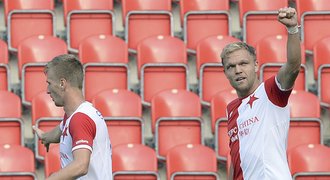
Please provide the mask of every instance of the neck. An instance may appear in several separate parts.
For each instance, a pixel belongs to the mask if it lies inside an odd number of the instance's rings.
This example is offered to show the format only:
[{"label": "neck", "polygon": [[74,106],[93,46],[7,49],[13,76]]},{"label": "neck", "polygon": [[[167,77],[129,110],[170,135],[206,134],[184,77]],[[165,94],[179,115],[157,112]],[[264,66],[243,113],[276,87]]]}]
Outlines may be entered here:
[{"label": "neck", "polygon": [[64,100],[65,98],[64,106],[63,108],[65,112],[68,117],[72,115],[83,102],[85,102],[85,100],[83,96],[82,91],[79,89],[73,89],[66,93]]}]

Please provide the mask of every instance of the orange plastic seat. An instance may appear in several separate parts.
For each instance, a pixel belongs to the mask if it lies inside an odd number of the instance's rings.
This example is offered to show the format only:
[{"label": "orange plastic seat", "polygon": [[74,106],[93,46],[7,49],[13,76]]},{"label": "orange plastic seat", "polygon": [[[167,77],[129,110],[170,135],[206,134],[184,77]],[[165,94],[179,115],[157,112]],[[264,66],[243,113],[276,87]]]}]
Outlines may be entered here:
[{"label": "orange plastic seat", "polygon": [[[259,75],[261,82],[271,77],[276,75],[281,67],[287,60],[287,35],[274,35],[263,38],[259,41],[256,46],[256,57],[258,61],[259,69]],[[297,90],[303,90],[308,91],[307,80],[307,75],[306,73],[307,69],[306,65],[304,45],[301,43],[301,69],[299,74],[295,82],[294,89]]]},{"label": "orange plastic seat", "polygon": [[0,40],[0,83],[0,90],[6,90],[10,91],[11,87],[10,86],[10,75],[11,73],[9,67],[9,63],[8,59],[9,59],[8,47],[6,43],[2,40]]},{"label": "orange plastic seat", "polygon": [[66,26],[66,32],[68,48],[68,51],[77,53],[78,49],[79,43],[86,38],[92,35],[104,34],[111,35],[115,35],[115,16],[113,10],[113,0],[63,0],[64,21]]},{"label": "orange plastic seat", "polygon": [[138,74],[140,81],[141,97],[143,105],[150,105],[151,98],[156,94],[161,91],[167,89],[188,89],[188,80],[187,82],[188,75],[187,56],[185,43],[179,39],[169,36],[153,36],[143,40],[138,46],[137,51],[137,62]]},{"label": "orange plastic seat", "polygon": [[46,77],[44,73],[44,68],[47,62],[51,60],[55,57],[59,55],[67,53],[67,47],[64,41],[56,37],[50,36],[38,35],[40,36],[33,36],[26,39],[21,42],[18,47],[18,65],[19,77],[21,80],[21,88],[22,104],[30,106],[31,104],[32,98],[40,92],[46,91],[47,85],[46,81]]},{"label": "orange plastic seat", "polygon": [[330,34],[330,26],[327,25],[330,23],[330,3],[326,0],[296,0],[296,6],[298,17],[299,22],[300,20],[301,28],[301,39],[304,44],[306,48],[306,53],[312,53],[313,47],[317,42],[324,38],[328,37]]},{"label": "orange plastic seat", "polygon": [[61,169],[60,154],[59,148],[59,144],[51,144],[49,148],[49,152],[46,153],[45,158],[44,165],[44,169],[45,177],[49,177],[52,173],[59,171]]},{"label": "orange plastic seat", "polygon": [[150,36],[162,35],[167,36],[173,36],[173,18],[171,6],[171,0],[156,0],[158,1],[150,0],[133,0],[135,1],[127,0],[122,0],[122,14],[125,31],[125,40],[128,45],[130,53],[136,53],[137,46],[139,42],[146,38]]},{"label": "orange plastic seat", "polygon": [[180,0],[180,16],[183,28],[184,41],[187,45],[188,51],[195,53],[196,47],[199,41],[209,36],[215,35],[219,35],[226,36],[231,34],[230,25],[229,5],[229,1],[217,0],[202,0],[204,1],[196,0]]},{"label": "orange plastic seat", "polygon": [[[32,99],[31,108],[31,113],[32,125],[36,125],[37,127],[45,132],[51,131],[53,128],[59,125],[63,118],[65,113],[62,107],[56,107],[53,101],[50,96],[50,95],[43,91],[38,94]],[[35,148],[35,155],[37,160],[43,161],[46,154],[46,149],[39,139],[36,134],[34,134]]]},{"label": "orange plastic seat", "polygon": [[314,76],[317,81],[317,87],[318,91],[317,94],[321,102],[321,105],[326,107],[329,108],[330,106],[330,93],[329,89],[330,75],[330,39],[329,37],[321,40],[316,43],[313,49],[314,55],[313,59],[314,65]]},{"label": "orange plastic seat", "polygon": [[288,161],[292,176],[294,180],[326,180],[330,178],[330,161],[328,161],[329,156],[330,152],[330,148],[326,146],[318,144],[303,144],[288,151]]},{"label": "orange plastic seat", "polygon": [[20,98],[15,94],[11,92],[2,90],[0,90],[0,133],[1,131],[0,140],[0,144],[9,144],[24,145],[24,126],[23,122],[21,118],[22,111]]},{"label": "orange plastic seat", "polygon": [[97,94],[103,90],[108,89],[128,89],[129,84],[128,79],[129,74],[128,61],[128,48],[126,43],[121,39],[114,36],[108,35],[93,35],[83,40],[79,45],[79,59],[83,64],[85,73],[84,86],[84,92],[86,100],[91,101]]},{"label": "orange plastic seat", "polygon": [[12,144],[12,145],[7,144],[4,144],[0,145],[0,179],[3,180],[10,180],[15,179],[20,180],[20,179],[29,180],[34,180],[37,178],[35,172],[35,164],[33,152],[29,149],[23,146],[19,145]]},{"label": "orange plastic seat", "polygon": [[297,91],[293,90],[288,102],[290,109],[290,125],[288,137],[288,145],[287,149],[291,149],[298,145],[303,144],[323,144],[323,136],[322,138],[323,131],[323,127],[322,123],[320,119],[320,102],[316,95],[309,92],[303,91]]},{"label": "orange plastic seat", "polygon": [[231,88],[229,81],[226,77],[224,73],[220,55],[223,49],[227,44],[240,41],[240,40],[230,36],[224,36],[218,35],[220,36],[211,36],[204,39],[200,41],[197,45],[196,52],[196,56],[197,76],[199,80],[199,94],[201,101],[204,105],[210,105],[211,98],[218,92],[227,88]]},{"label": "orange plastic seat", "polygon": [[167,175],[167,179],[170,180],[198,179],[205,180],[216,180],[221,179],[217,173],[217,161],[215,152],[211,148],[198,144],[183,144],[174,147],[170,149],[166,156],[167,162],[166,161]]},{"label": "orange plastic seat", "polygon": [[215,95],[212,97],[211,102],[210,108],[211,120],[212,132],[214,133],[215,141],[215,150],[217,154],[217,159],[223,161],[227,161],[227,155],[230,149],[229,147],[229,143],[228,128],[226,112],[227,105],[232,101],[238,97],[235,90],[231,89],[227,89],[219,92]]},{"label": "orange plastic seat", "polygon": [[286,0],[239,0],[239,13],[243,36],[243,41],[255,47],[257,42],[261,39],[267,36],[281,34],[287,34],[286,28],[281,23],[277,21],[277,14],[279,9],[284,7],[288,7],[288,1]]},{"label": "orange plastic seat", "polygon": [[160,178],[158,171],[157,157],[155,151],[149,147],[144,145],[138,144],[121,144],[113,148],[112,155],[112,162],[113,162],[112,166],[113,176],[114,180],[130,180],[134,179],[139,180],[159,180]]},{"label": "orange plastic seat", "polygon": [[204,144],[203,139],[203,125],[204,123],[202,119],[201,104],[198,96],[191,92],[185,90],[179,89],[174,89],[170,90],[165,90],[153,96],[151,103],[152,132],[154,132],[155,136],[155,147],[157,155],[160,160],[164,160],[167,153],[171,148],[177,145],[190,143],[195,144]]},{"label": "orange plastic seat", "polygon": [[21,41],[31,36],[38,35],[45,35],[56,36],[56,25],[54,9],[54,0],[4,0],[5,21],[7,26],[8,46],[9,50],[16,52],[18,46]]},{"label": "orange plastic seat", "polygon": [[140,97],[136,94],[128,90],[120,89],[110,89],[101,92],[95,96],[92,102],[96,108],[100,111],[104,118],[107,124],[109,136],[110,136],[112,147],[120,144],[126,144],[130,143],[137,144],[144,144],[144,122],[142,118],[142,106]]}]

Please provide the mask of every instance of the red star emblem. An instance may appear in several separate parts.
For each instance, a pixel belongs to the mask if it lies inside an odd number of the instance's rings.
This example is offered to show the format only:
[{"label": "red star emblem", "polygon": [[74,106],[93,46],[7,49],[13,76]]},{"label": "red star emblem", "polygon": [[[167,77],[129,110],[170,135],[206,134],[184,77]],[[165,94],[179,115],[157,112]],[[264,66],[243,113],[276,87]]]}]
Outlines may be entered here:
[{"label": "red star emblem", "polygon": [[67,128],[66,126],[63,132],[62,131],[63,140],[63,142],[66,135],[67,137]]},{"label": "red star emblem", "polygon": [[250,101],[249,99],[248,103],[250,106],[251,109],[253,105],[253,103],[254,101],[258,99],[260,98],[258,98],[253,95],[251,96],[250,97]]}]

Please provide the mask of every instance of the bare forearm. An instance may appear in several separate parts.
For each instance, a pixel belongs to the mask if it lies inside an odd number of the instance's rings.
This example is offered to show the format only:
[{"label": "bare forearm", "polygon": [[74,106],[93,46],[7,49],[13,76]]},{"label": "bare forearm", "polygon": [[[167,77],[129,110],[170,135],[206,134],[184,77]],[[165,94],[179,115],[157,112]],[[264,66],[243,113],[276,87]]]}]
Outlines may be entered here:
[{"label": "bare forearm", "polygon": [[52,174],[47,180],[64,180],[62,179],[71,180],[71,179],[73,180],[78,178],[86,174],[87,172],[80,164],[74,161],[73,162],[64,168],[57,172]]},{"label": "bare forearm", "polygon": [[50,131],[45,133],[44,136],[45,137],[45,141],[49,143],[58,143],[60,142],[60,138],[61,134],[60,126],[59,125],[57,126],[53,129]]},{"label": "bare forearm", "polygon": [[287,65],[291,72],[295,72],[300,70],[301,62],[301,49],[299,33],[295,33],[297,34],[290,34],[288,35],[287,50]]}]

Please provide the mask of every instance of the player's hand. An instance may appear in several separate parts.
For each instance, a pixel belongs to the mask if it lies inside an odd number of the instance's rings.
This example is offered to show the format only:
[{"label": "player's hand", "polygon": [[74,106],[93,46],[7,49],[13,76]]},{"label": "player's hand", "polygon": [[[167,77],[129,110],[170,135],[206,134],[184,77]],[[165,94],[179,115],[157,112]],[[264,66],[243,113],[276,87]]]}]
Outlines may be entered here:
[{"label": "player's hand", "polygon": [[48,152],[50,143],[48,142],[47,142],[45,134],[45,132],[35,126],[32,126],[32,128],[35,132],[40,140],[41,140],[42,144],[44,144],[46,148],[47,153]]},{"label": "player's hand", "polygon": [[285,25],[287,27],[293,27],[297,25],[298,25],[297,16],[296,10],[294,8],[288,7],[286,8],[282,8],[278,10],[278,21]]}]

